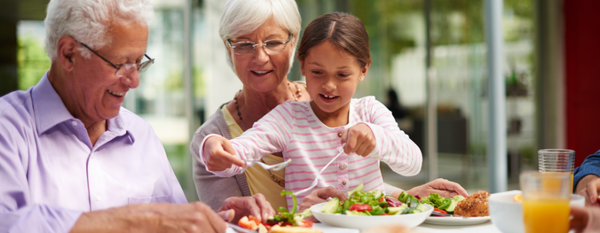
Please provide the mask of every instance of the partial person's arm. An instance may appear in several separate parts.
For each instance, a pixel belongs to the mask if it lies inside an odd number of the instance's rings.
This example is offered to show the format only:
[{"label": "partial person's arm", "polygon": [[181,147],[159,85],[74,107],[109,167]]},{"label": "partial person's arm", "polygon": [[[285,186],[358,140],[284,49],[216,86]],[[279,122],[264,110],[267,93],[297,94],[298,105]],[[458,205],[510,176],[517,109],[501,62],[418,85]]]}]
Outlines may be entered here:
[{"label": "partial person's arm", "polygon": [[[467,198],[468,194],[467,191],[458,183],[446,180],[446,179],[439,178],[422,185],[413,188],[407,191],[405,191],[413,196],[419,195],[417,196],[424,197],[428,196],[432,193],[437,193],[443,197],[452,197],[456,195],[461,195]],[[392,195],[397,198],[401,193],[401,191],[397,191]]]},{"label": "partial person's arm", "polygon": [[570,230],[573,230],[577,233],[587,233],[600,232],[600,208],[591,207],[587,207],[571,206],[570,209],[570,215],[572,216],[570,219],[569,226]]},{"label": "partial person's arm", "polygon": [[420,172],[422,164],[422,155],[419,148],[408,136],[408,135],[399,129],[396,121],[389,110],[383,104],[371,97],[364,98],[366,107],[369,111],[371,117],[370,122],[364,122],[371,128],[376,140],[376,148],[368,155],[385,163],[396,173],[406,176],[413,176]]},{"label": "partial person's arm", "polygon": [[151,204],[129,205],[121,207],[83,213],[71,230],[71,233],[108,232],[157,232],[225,232],[228,226],[224,221],[222,216],[218,215],[208,206],[200,202],[193,202],[195,203],[172,205],[174,204]]},{"label": "partial person's arm", "polygon": [[14,127],[10,127],[8,122],[0,122],[0,232],[68,232],[83,212],[56,207],[31,203],[31,195],[29,191],[28,183],[26,172],[29,163],[27,155],[28,147],[24,140]]},{"label": "partial person's arm", "polygon": [[586,206],[600,206],[598,202],[598,195],[600,188],[600,151],[595,152],[597,153],[588,156],[584,161],[581,166],[575,169],[574,174],[574,189],[575,193],[579,194],[585,197],[586,201]]}]

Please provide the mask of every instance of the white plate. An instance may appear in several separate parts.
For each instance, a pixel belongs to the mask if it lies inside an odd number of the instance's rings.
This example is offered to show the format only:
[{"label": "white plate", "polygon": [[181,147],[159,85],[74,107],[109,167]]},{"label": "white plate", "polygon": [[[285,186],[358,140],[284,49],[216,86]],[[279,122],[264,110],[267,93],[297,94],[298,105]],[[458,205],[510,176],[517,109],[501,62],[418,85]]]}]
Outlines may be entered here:
[{"label": "white plate", "polygon": [[479,224],[487,222],[490,220],[490,216],[480,217],[431,217],[431,216],[426,218],[425,223],[429,224],[440,225],[450,225],[454,226],[461,225],[468,225]]},{"label": "white plate", "polygon": [[365,230],[376,226],[392,224],[401,224],[411,228],[419,225],[430,215],[433,210],[433,206],[426,205],[428,209],[425,212],[413,214],[379,216],[352,216],[337,214],[328,214],[320,212],[321,208],[327,203],[321,203],[312,206],[311,209],[312,214],[321,222],[334,227],[351,228]]}]

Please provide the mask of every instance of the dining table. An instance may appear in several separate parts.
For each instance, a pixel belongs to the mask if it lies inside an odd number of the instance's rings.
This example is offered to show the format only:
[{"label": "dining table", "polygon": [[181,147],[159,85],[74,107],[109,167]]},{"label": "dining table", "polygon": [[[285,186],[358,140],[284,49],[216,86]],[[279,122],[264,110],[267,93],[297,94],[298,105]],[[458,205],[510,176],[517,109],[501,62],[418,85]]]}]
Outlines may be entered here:
[{"label": "dining table", "polygon": [[[412,229],[414,233],[483,233],[481,232],[490,233],[502,233],[497,227],[493,225],[491,221],[483,223],[479,224],[467,225],[437,225],[424,223]],[[318,229],[324,233],[363,233],[357,229],[341,228],[332,227],[322,223],[315,223],[312,228]]]}]

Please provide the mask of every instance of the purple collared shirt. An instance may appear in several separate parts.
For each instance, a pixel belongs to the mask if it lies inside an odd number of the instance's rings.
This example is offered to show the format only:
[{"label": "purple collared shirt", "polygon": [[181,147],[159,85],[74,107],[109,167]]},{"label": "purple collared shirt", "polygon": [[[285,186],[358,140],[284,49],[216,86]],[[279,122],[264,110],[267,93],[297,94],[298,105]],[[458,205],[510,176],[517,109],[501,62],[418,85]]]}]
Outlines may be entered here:
[{"label": "purple collared shirt", "polygon": [[108,130],[92,145],[85,128],[81,121],[71,115],[49,81],[46,73],[39,83],[26,91],[15,91],[0,98],[0,232],[68,232],[83,212],[98,210],[130,204],[163,202],[168,203],[187,203],[186,198],[169,163],[163,147],[150,125],[138,116],[123,108],[116,117],[108,120]]}]

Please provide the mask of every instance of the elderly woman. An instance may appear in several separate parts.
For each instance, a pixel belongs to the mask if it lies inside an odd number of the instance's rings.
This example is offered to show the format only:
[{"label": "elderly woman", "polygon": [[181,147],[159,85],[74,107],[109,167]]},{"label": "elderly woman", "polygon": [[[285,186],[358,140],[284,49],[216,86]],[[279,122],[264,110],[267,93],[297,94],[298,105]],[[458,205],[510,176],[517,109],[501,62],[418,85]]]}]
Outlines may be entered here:
[{"label": "elderly woman", "polygon": [[[228,52],[228,61],[243,84],[243,88],[233,96],[233,100],[225,104],[210,117],[195,133],[191,145],[191,150],[194,160],[194,179],[200,199],[217,211],[226,198],[237,196],[248,196],[256,194],[263,194],[265,199],[274,207],[287,206],[286,199],[279,194],[284,188],[285,171],[267,171],[257,166],[250,167],[244,173],[230,177],[218,177],[208,171],[199,157],[199,145],[207,134],[218,134],[230,139],[240,135],[262,117],[277,106],[287,100],[300,101],[310,100],[303,83],[289,81],[287,75],[291,66],[301,27],[300,13],[294,0],[228,0],[220,22],[220,35]],[[445,196],[450,196],[458,194],[467,195],[466,191],[458,184],[444,180],[437,180],[412,189],[408,193],[422,195],[437,192]],[[328,197],[335,196],[343,198],[344,194],[330,187],[315,191],[305,198],[301,207],[305,208],[313,204],[324,201]],[[264,157],[263,162],[270,164],[284,162],[281,153]],[[398,196],[401,189],[386,185],[386,194]],[[262,195],[254,195],[258,199],[263,199]]]}]

